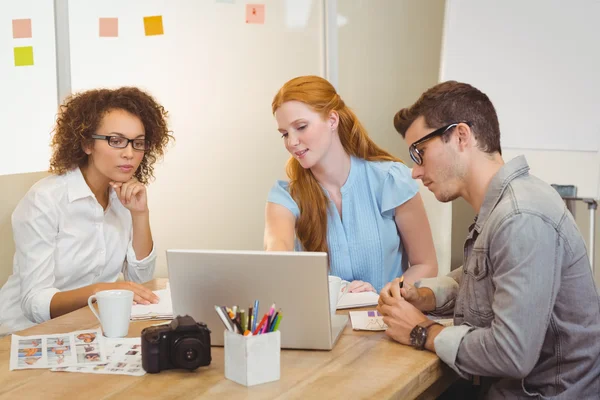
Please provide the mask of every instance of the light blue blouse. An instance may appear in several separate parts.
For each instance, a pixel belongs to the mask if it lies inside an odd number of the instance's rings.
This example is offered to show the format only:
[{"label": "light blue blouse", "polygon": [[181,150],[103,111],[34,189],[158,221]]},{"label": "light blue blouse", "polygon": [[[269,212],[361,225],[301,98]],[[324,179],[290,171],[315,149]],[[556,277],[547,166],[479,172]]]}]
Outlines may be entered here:
[{"label": "light blue blouse", "polygon": [[[342,203],[342,219],[333,201],[329,201],[327,236],[330,259],[331,274],[349,281],[358,280],[369,282],[379,292],[386,283],[402,275],[408,264],[408,260],[403,258],[403,247],[394,218],[395,208],[414,197],[418,191],[418,184],[412,179],[410,170],[404,164],[396,162],[372,162],[351,156],[351,167],[348,179],[341,189]],[[290,210],[297,219],[299,215],[299,207],[288,192],[289,183],[285,181],[277,181],[269,193],[268,202],[279,204]],[[302,251],[300,243],[296,240],[296,251]]]}]

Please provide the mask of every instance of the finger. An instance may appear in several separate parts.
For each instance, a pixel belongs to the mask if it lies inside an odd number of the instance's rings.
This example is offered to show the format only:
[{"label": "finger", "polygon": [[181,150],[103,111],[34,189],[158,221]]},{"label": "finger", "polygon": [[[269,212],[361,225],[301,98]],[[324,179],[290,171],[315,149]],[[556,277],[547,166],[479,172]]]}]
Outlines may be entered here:
[{"label": "finger", "polygon": [[115,184],[112,184],[113,189],[115,192],[119,200],[121,201],[121,185],[117,183],[113,183]]},{"label": "finger", "polygon": [[126,194],[126,199],[127,203],[130,203],[132,199],[133,192],[136,188],[139,185],[137,184],[133,184],[128,186]]},{"label": "finger", "polygon": [[362,284],[362,281],[359,280],[355,280],[350,283],[348,287],[348,291],[352,292],[353,290],[354,289]]},{"label": "finger", "polygon": [[134,291],[134,303],[136,304],[149,305],[150,303],[150,302],[144,299],[138,294],[137,295]]},{"label": "finger", "polygon": [[120,198],[123,204],[126,204],[127,202],[127,192],[130,185],[130,181],[128,182],[122,183],[121,190],[121,198]]},{"label": "finger", "polygon": [[128,282],[129,286],[134,293],[139,296],[139,297],[145,301],[146,301],[154,303],[158,303],[160,299],[159,298],[158,296],[149,289],[139,284],[132,282]]},{"label": "finger", "polygon": [[139,201],[142,196],[140,195],[143,194],[145,191],[145,187],[142,185],[137,185],[133,188],[131,196],[132,199],[136,199]]},{"label": "finger", "polygon": [[400,288],[399,283],[400,285],[400,281],[397,277],[392,283],[389,290],[392,297],[397,298],[398,298],[402,297],[400,293]]},{"label": "finger", "polygon": [[384,302],[387,301],[385,300],[391,297],[390,292],[390,288],[393,282],[388,282],[381,291],[380,294],[380,301],[381,299],[383,303]]}]

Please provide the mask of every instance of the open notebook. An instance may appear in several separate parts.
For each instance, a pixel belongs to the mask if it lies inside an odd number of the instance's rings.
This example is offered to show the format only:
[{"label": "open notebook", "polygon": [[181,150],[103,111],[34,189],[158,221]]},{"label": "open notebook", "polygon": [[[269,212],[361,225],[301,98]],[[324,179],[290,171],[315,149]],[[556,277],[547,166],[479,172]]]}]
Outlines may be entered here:
[{"label": "open notebook", "polygon": [[377,293],[371,292],[349,293],[339,292],[338,298],[337,309],[343,309],[373,306],[378,304],[379,296]]},{"label": "open notebook", "polygon": [[132,306],[131,320],[165,319],[173,319],[173,310],[170,289],[168,286],[166,289],[154,291],[154,292],[160,299],[159,303],[155,304],[145,305],[137,304]]}]

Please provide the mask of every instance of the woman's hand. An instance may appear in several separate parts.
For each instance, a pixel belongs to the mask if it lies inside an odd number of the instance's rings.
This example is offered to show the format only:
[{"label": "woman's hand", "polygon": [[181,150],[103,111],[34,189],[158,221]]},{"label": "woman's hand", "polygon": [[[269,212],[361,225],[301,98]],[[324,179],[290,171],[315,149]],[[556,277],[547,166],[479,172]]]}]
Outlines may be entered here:
[{"label": "woman's hand", "polygon": [[371,291],[376,293],[376,291],[372,285],[370,283],[358,280],[355,280],[348,284],[347,292],[349,293],[353,293],[366,292]]},{"label": "woman's hand", "polygon": [[149,289],[137,283],[132,282],[128,281],[120,281],[122,282],[106,283],[101,283],[95,284],[95,288],[94,293],[104,290],[131,290],[134,294],[134,303],[148,305],[153,303],[154,304],[158,303],[160,298]]},{"label": "woman's hand", "polygon": [[142,214],[148,212],[146,186],[133,177],[132,179],[126,182],[110,182],[110,184],[113,188],[122,204],[133,214]]}]

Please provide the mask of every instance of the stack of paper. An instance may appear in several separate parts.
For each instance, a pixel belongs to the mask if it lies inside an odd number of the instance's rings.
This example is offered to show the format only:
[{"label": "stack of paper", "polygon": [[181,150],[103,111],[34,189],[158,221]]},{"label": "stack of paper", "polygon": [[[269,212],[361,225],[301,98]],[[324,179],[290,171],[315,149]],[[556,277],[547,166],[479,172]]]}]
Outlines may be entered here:
[{"label": "stack of paper", "polygon": [[173,319],[173,311],[170,290],[170,288],[154,291],[154,292],[160,299],[159,303],[155,304],[145,305],[137,304],[132,306],[131,320],[165,319]]}]

